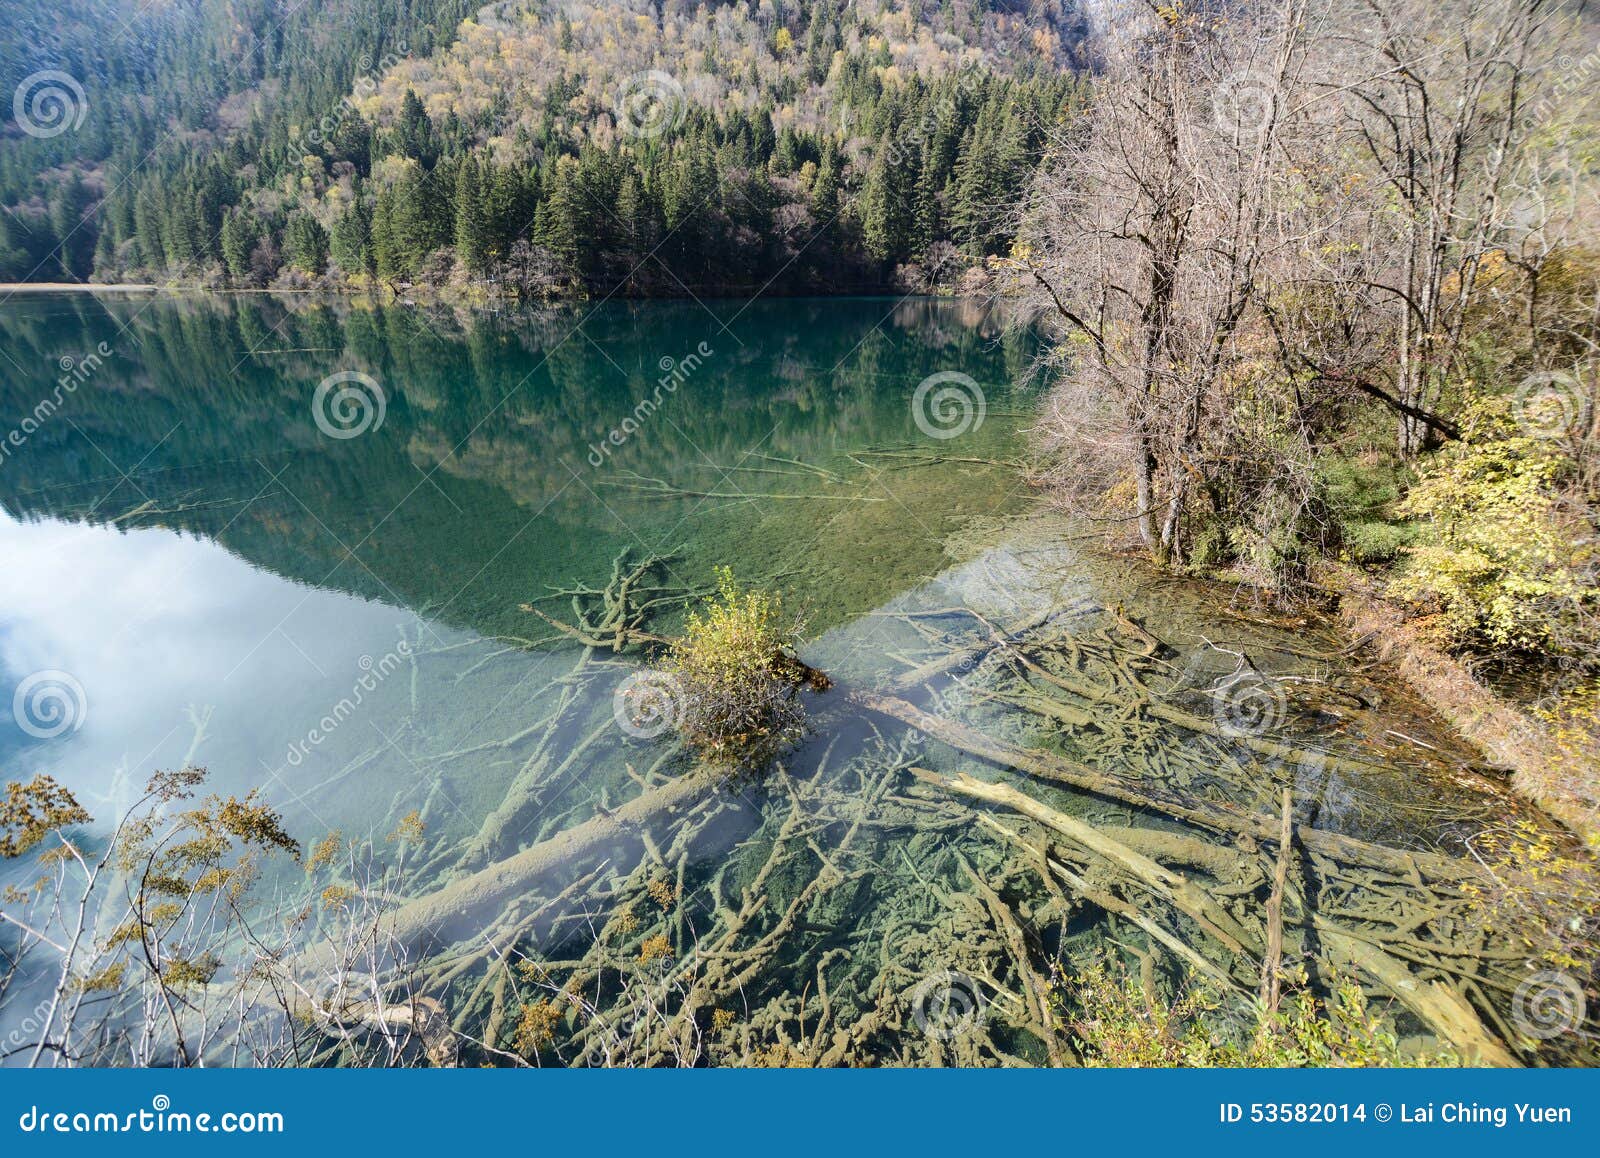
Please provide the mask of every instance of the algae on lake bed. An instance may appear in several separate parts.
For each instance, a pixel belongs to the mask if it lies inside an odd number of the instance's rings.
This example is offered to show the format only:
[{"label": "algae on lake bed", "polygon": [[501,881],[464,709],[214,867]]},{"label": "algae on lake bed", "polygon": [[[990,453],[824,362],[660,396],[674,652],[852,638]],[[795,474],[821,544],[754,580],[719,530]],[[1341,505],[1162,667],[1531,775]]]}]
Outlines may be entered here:
[{"label": "algae on lake bed", "polygon": [[[1314,967],[1389,971],[1373,988],[1411,999],[1396,1010],[1404,1030],[1529,1059],[1572,1060],[1518,1033],[1515,1002],[1534,924],[1487,927],[1461,882],[1465,838],[1526,812],[1392,679],[1315,623],[1289,629],[1228,614],[1217,588],[1157,575],[1082,547],[1056,514],[1030,511],[1018,397],[1002,388],[1027,360],[944,303],[910,303],[881,331],[881,303],[807,303],[744,313],[739,344],[704,335],[696,306],[464,319],[232,302],[153,305],[135,321],[144,343],[77,397],[74,424],[44,430],[2,479],[15,576],[18,636],[83,676],[95,727],[15,750],[18,770],[52,768],[100,812],[152,767],[203,761],[226,787],[262,786],[306,845],[337,829],[356,854],[266,878],[286,904],[307,904],[297,969],[366,919],[389,931],[367,963],[392,1002],[404,990],[430,1001],[425,1052],[446,1016],[468,1061],[580,1063],[1012,1063],[1071,1059],[1059,1013],[1070,975],[1113,953],[1169,984],[1192,969],[1243,995],[1261,975],[1276,894],[1283,954]],[[616,693],[651,657],[649,647],[581,647],[523,605],[571,625],[618,597],[609,580],[652,557],[645,633],[669,636],[720,565],[807,613],[813,634],[801,655],[837,684],[808,702],[814,734],[763,775],[703,776],[669,730],[625,729]],[[384,423],[346,441],[319,435],[307,405],[318,377],[357,358],[388,388]],[[917,383],[955,363],[985,388],[987,413],[950,440],[927,433],[910,409]],[[716,351],[596,468],[584,449],[632,413],[660,357],[707,341]],[[0,314],[0,326],[50,357],[95,338],[107,321],[55,300]],[[1287,786],[1303,856],[1279,889],[1273,827]],[[320,1036],[312,1018],[311,1059],[372,1061],[368,1035]],[[89,586],[117,620],[103,631],[61,618]],[[202,392],[199,369],[240,360],[244,382]],[[76,576],[51,593],[55,558],[70,559]],[[279,324],[283,354],[256,349]],[[96,447],[130,474],[101,472]],[[1098,852],[1065,834],[1100,833]]]}]

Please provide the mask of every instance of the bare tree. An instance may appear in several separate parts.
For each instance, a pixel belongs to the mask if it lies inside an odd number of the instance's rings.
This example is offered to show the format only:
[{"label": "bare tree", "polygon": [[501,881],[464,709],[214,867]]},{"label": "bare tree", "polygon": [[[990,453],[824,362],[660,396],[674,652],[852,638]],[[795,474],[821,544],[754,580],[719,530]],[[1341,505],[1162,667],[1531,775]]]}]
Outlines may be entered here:
[{"label": "bare tree", "polygon": [[1057,409],[1061,438],[1077,444],[1075,489],[1088,493],[1113,491],[1125,476],[1132,479],[1133,522],[1146,549],[1160,562],[1181,561],[1185,552],[1184,517],[1192,496],[1214,479],[1207,447],[1216,421],[1227,419],[1229,385],[1253,355],[1250,328],[1260,318],[1264,274],[1293,235],[1293,224],[1275,219],[1274,186],[1282,181],[1286,118],[1304,66],[1304,0],[1287,0],[1235,25],[1146,3],[1112,26],[1126,30],[1104,48],[1106,67],[1088,115],[1061,141],[1041,180],[1013,273],[1063,339],[1066,398]]},{"label": "bare tree", "polygon": [[1394,415],[1402,455],[1457,437],[1450,383],[1468,380],[1475,314],[1484,304],[1485,271],[1522,270],[1531,344],[1539,344],[1541,279],[1565,250],[1570,215],[1551,194],[1551,172],[1529,150],[1559,6],[1549,0],[1348,0],[1314,7],[1301,0],[1259,0],[1199,13],[1130,0],[1131,8],[1110,21],[1093,101],[1042,169],[1012,268],[1014,285],[1058,336],[1052,433],[1062,447],[1054,480],[1091,515],[1134,526],[1145,549],[1160,563],[1184,563],[1204,536],[1254,541],[1268,567],[1323,523],[1312,466],[1318,445],[1338,433],[1337,407],[1374,400]]},{"label": "bare tree", "polygon": [[1400,450],[1409,455],[1449,433],[1435,418],[1449,375],[1458,370],[1468,315],[1486,259],[1505,245],[1517,206],[1508,186],[1522,163],[1535,109],[1535,70],[1549,46],[1548,34],[1561,5],[1550,0],[1462,0],[1444,5],[1423,0],[1355,0],[1335,11],[1336,31],[1319,57],[1326,72],[1318,83],[1342,107],[1351,151],[1363,161],[1368,228],[1359,240],[1372,262],[1368,285],[1382,300],[1392,328],[1393,380]]}]

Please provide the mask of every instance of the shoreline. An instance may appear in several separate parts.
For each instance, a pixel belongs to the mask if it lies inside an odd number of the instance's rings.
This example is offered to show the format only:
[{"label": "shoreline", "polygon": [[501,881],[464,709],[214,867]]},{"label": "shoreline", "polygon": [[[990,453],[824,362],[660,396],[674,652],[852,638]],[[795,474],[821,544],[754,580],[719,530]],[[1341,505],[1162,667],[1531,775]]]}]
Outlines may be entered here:
[{"label": "shoreline", "polygon": [[[1339,563],[1324,561],[1314,577],[1316,588],[1328,597],[1327,605],[1313,613],[1317,621],[1339,632],[1355,648],[1368,649],[1470,749],[1503,778],[1512,793],[1562,826],[1589,850],[1600,851],[1600,804],[1594,784],[1573,778],[1570,754],[1564,750],[1551,726],[1479,679],[1463,659],[1441,648],[1408,622],[1404,607],[1383,594],[1374,580]],[[1236,586],[1243,581],[1220,572],[1202,572],[1188,576],[1204,583]],[[1169,576],[1182,576],[1184,572],[1164,571]],[[1132,553],[1142,562],[1148,561],[1142,553]]]},{"label": "shoreline", "polygon": [[47,294],[81,292],[95,293],[112,292],[139,293],[176,292],[186,287],[169,287],[147,283],[81,283],[59,282],[0,282],[0,292],[8,296],[19,293],[43,293]]},{"label": "shoreline", "polygon": [[1554,773],[1562,763],[1561,749],[1546,726],[1477,678],[1461,660],[1437,647],[1406,622],[1402,610],[1360,578],[1341,569],[1335,572],[1340,586],[1336,615],[1339,622],[1361,645],[1370,645],[1380,660],[1391,665],[1405,683],[1491,764],[1508,772],[1510,785],[1516,794],[1560,822],[1591,848],[1600,843],[1600,821],[1594,801],[1575,788],[1566,787]]},{"label": "shoreline", "polygon": [[988,294],[937,293],[905,293],[889,287],[859,288],[827,292],[811,291],[778,293],[756,286],[691,287],[697,292],[674,295],[627,296],[619,294],[584,293],[531,297],[485,292],[477,287],[407,287],[402,291],[372,284],[290,287],[232,287],[197,284],[30,282],[0,282],[0,294],[5,298],[18,294],[117,293],[162,293],[175,295],[324,297],[350,300],[377,299],[396,304],[465,306],[491,308],[512,304],[531,305],[577,304],[607,299],[624,302],[752,301],[765,299],[779,301],[858,299],[961,301],[990,303],[999,300]]}]

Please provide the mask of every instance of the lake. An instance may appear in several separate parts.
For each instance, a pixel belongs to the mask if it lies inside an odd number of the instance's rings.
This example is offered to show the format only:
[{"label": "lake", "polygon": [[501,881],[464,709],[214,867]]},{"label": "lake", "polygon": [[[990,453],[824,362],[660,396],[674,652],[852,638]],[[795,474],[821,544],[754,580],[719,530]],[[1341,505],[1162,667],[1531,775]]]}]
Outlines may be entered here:
[{"label": "lake", "polygon": [[[963,771],[1016,788],[1133,846],[1240,870],[1220,932],[1261,923],[1248,834],[1203,855],[1163,801],[1179,801],[1208,835],[1274,815],[1286,787],[1297,822],[1381,850],[1351,854],[1370,873],[1388,851],[1457,858],[1470,834],[1520,808],[1433,717],[1328,629],[1230,609],[1217,589],[1147,573],[1040,503],[1025,481],[1033,343],[976,303],[881,299],[579,305],[501,312],[302,298],[17,296],[0,306],[0,695],[14,706],[0,733],[8,780],[48,771],[105,824],[135,802],[152,771],[204,765],[216,791],[260,790],[306,849],[334,831],[350,853],[314,867],[269,867],[262,905],[299,911],[287,967],[315,972],[308,947],[338,946],[359,918],[402,929],[365,961],[371,986],[428,994],[476,1060],[574,1064],[1040,1063],[1055,1055],[1034,983],[1111,951],[1148,970],[1182,963],[1117,948],[1149,932],[1088,868],[1074,890],[1040,866],[1058,854],[939,785]],[[664,729],[625,711],[621,690],[650,670],[651,648],[594,639],[630,576],[639,631],[670,635],[722,566],[805,616],[805,659],[836,682],[812,703],[813,735],[778,767],[688,792],[693,763]],[[396,1060],[356,1016],[303,1059],[329,1063]],[[1478,1014],[1495,1030],[1509,1025],[1512,994],[1486,932]],[[1243,991],[1260,964],[1241,948],[1217,968]],[[1179,897],[1169,923],[1185,943],[1207,934]],[[1407,1033],[1429,1039],[1427,1011],[1396,1007]],[[1047,753],[1030,776],[1002,770],[1022,751]],[[627,810],[668,791],[679,795],[650,812]],[[1389,880],[1363,887],[1393,901]]]}]

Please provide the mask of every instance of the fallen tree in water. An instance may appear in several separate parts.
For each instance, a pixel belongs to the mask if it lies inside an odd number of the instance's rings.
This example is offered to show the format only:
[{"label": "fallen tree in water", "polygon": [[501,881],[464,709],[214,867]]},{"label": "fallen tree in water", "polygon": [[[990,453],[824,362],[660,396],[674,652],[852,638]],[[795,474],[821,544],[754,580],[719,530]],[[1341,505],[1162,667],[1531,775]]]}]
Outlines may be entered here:
[{"label": "fallen tree in water", "polygon": [[[905,674],[821,702],[811,721],[827,740],[815,764],[736,776],[677,743],[657,744],[643,773],[626,763],[628,798],[560,799],[529,846],[392,906],[384,933],[419,960],[417,989],[449,1010],[453,1029],[488,1061],[528,1059],[544,1064],[1074,1064],[1077,1055],[1058,1018],[1072,968],[1113,946],[1140,959],[1144,978],[1201,975],[1245,1012],[1306,963],[1328,986],[1355,971],[1375,998],[1392,1003],[1464,1059],[1506,1066],[1533,1056],[1505,1013],[1528,955],[1482,921],[1482,865],[1433,851],[1392,847],[1322,828],[1287,805],[1268,814],[1259,802],[1280,797],[1278,769],[1305,763],[1359,777],[1374,765],[1265,735],[1263,746],[1187,722],[1206,719],[1173,690],[1171,648],[1121,610],[1079,604],[1024,614],[1003,630],[961,606],[904,617],[932,654],[905,656]],[[603,722],[573,696],[536,735],[570,737],[537,778],[519,776],[490,821],[501,845],[531,799],[549,805],[550,770],[572,764],[572,743],[621,759]],[[604,624],[628,624],[628,648],[657,631],[613,599],[609,618],[587,617],[585,656],[616,650]],[[1305,698],[1353,696],[1308,680]],[[952,634],[951,620],[982,629]],[[1112,824],[1092,813],[1124,811]]]},{"label": "fallen tree in water", "polygon": [[638,844],[642,830],[699,800],[726,776],[715,769],[697,768],[644,792],[611,811],[599,813],[516,854],[456,880],[436,892],[402,904],[385,918],[388,935],[405,944],[448,943],[454,936],[470,935],[480,915],[535,887],[552,872],[581,864],[584,859],[611,845]]},{"label": "fallen tree in water", "polygon": [[[1088,767],[1055,754],[1021,748],[949,719],[934,716],[903,700],[870,692],[851,692],[851,699],[862,706],[906,724],[969,755],[1049,781],[1109,797],[1221,833],[1269,841],[1275,837],[1275,826],[1270,817],[1232,811],[1208,802],[1165,798],[1125,777]],[[1446,878],[1476,875],[1477,868],[1445,856],[1394,850],[1324,830],[1300,826],[1296,830],[1297,838],[1316,851],[1348,862],[1397,873],[1412,874],[1424,868]]]},{"label": "fallen tree in water", "polygon": [[[1047,806],[1008,785],[986,783],[964,775],[950,780],[919,770],[919,778],[956,793],[1015,811],[1064,836],[1081,851],[1098,858],[1148,894],[1190,918],[1201,931],[1233,953],[1268,957],[1270,941],[1282,932],[1268,921],[1260,930],[1237,920],[1214,900],[1207,890],[1101,830]],[[1330,949],[1346,963],[1353,964],[1414,1013],[1441,1039],[1450,1043],[1468,1062],[1507,1067],[1518,1064],[1460,993],[1444,981],[1414,978],[1408,966],[1358,934],[1307,909],[1302,898],[1302,912],[1311,912],[1315,929]],[[1220,881],[1227,884],[1251,875],[1242,855]],[[1200,967],[1213,977],[1226,975],[1226,970],[1206,960]],[[1190,963],[1200,964],[1198,953],[1182,953]],[[1206,855],[1216,872],[1215,853]],[[1162,833],[1151,834],[1159,844]],[[1070,878],[1057,864],[1055,870]],[[1261,971],[1276,972],[1275,965]]]}]

